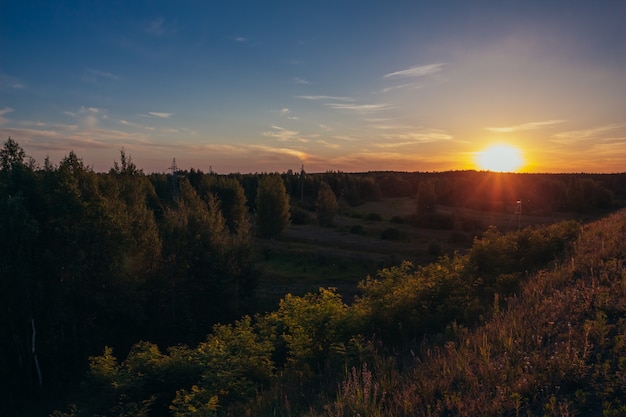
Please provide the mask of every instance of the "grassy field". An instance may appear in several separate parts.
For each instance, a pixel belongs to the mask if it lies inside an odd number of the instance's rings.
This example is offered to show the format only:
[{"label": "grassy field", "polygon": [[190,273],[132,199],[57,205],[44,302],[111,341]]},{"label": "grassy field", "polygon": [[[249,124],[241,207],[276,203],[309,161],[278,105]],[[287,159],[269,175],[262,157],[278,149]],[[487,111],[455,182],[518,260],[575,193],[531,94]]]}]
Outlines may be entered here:
[{"label": "grassy field", "polygon": [[484,212],[466,209],[441,206],[436,209],[437,214],[462,216],[480,226],[474,231],[459,231],[418,228],[406,222],[399,222],[415,213],[415,200],[411,198],[397,198],[371,202],[355,207],[341,206],[333,227],[319,227],[315,221],[315,214],[311,213],[311,222],[303,225],[292,225],[274,241],[258,239],[256,243],[256,260],[262,274],[259,290],[260,309],[274,309],[279,299],[287,293],[301,295],[321,287],[335,287],[343,295],[346,302],[350,302],[357,291],[357,284],[368,275],[375,275],[378,270],[407,260],[419,265],[424,265],[437,259],[441,254],[464,250],[470,247],[474,237],[489,226],[493,225],[504,231],[535,225],[553,223],[574,217],[567,214],[548,216],[515,215],[512,207],[511,213]]}]

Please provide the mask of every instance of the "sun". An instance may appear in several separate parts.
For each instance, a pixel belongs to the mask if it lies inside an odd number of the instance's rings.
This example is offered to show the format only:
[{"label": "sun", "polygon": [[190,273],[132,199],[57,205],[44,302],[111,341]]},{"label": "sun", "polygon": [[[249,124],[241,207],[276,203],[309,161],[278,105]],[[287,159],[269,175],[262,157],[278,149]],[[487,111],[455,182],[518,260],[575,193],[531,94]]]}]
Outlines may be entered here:
[{"label": "sun", "polygon": [[476,158],[476,163],[481,169],[498,172],[514,172],[520,168],[524,163],[521,151],[517,148],[513,146],[504,144],[496,144],[498,145],[493,145],[477,153]]}]

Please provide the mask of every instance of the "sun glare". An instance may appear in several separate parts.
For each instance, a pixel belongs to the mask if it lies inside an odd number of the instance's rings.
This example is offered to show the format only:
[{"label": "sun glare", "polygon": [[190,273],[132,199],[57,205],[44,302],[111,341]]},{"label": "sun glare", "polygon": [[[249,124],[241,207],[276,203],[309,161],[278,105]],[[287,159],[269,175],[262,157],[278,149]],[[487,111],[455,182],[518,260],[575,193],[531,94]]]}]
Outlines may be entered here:
[{"label": "sun glare", "polygon": [[524,161],[520,150],[510,145],[499,144],[488,147],[476,155],[476,164],[482,169],[490,171],[503,172],[514,172],[520,168],[523,165]]}]

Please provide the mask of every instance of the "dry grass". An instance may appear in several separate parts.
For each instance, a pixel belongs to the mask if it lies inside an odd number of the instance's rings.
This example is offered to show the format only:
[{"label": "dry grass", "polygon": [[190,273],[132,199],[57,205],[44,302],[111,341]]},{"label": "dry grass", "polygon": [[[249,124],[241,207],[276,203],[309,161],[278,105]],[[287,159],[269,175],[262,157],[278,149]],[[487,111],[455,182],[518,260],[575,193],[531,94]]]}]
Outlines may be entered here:
[{"label": "dry grass", "polygon": [[[520,296],[509,299],[507,311],[496,313],[490,321],[474,331],[455,327],[453,339],[443,345],[424,343],[413,365],[397,376],[396,386],[401,388],[385,397],[385,408],[373,415],[390,416],[521,416],[626,415],[626,267],[623,262],[626,257],[626,212],[622,212],[584,228],[574,253],[564,262],[537,274],[524,288]],[[350,398],[345,395],[341,403],[350,404]],[[327,412],[321,415],[333,416],[339,414]],[[342,408],[335,403],[333,410]]]}]

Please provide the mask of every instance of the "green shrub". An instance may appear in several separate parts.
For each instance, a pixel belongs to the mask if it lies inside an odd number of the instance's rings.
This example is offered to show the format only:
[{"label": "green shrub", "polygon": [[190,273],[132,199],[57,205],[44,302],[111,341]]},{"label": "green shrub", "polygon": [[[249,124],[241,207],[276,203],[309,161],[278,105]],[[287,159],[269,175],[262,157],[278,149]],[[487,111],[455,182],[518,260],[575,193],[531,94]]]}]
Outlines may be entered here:
[{"label": "green shrub", "polygon": [[311,215],[305,210],[301,208],[297,207],[291,207],[290,213],[291,215],[291,220],[292,224],[297,225],[302,225],[310,223],[311,219]]}]

